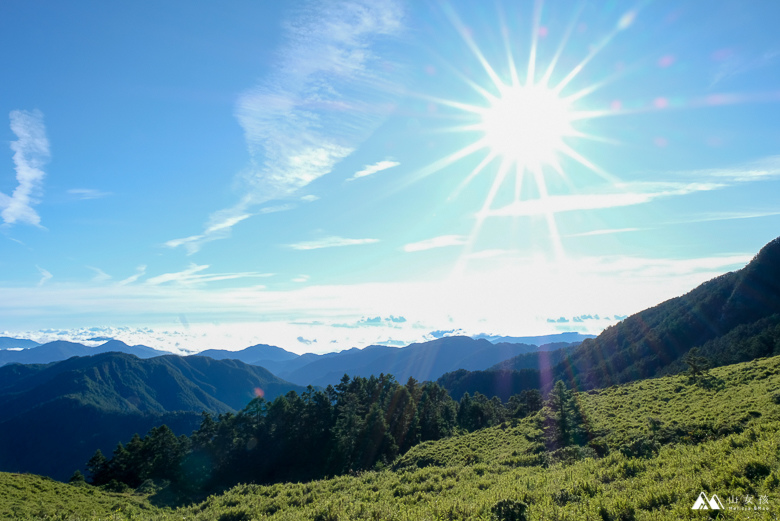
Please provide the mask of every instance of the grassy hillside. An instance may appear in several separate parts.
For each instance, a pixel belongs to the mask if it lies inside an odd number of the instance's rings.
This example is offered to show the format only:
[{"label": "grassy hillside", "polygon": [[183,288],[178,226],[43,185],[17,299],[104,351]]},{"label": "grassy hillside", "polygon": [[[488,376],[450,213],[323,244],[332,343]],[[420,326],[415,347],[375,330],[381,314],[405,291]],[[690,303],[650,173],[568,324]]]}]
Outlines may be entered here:
[{"label": "grassy hillside", "polygon": [[[549,451],[546,446],[544,413],[518,422],[416,446],[395,462],[392,469],[305,483],[265,486],[241,485],[198,504],[174,510],[155,510],[142,500],[112,515],[111,519],[193,520],[236,521],[258,519],[292,520],[423,519],[639,520],[702,519],[716,513],[690,510],[699,493],[717,494],[725,507],[741,509],[721,512],[723,519],[771,520],[780,512],[780,356],[711,370],[709,376],[692,381],[679,375],[574,395],[589,434],[585,444]],[[61,511],[68,512],[84,495],[63,490]],[[41,502],[30,493],[16,508],[32,512]],[[95,499],[101,506],[113,501],[131,501],[129,496],[109,496],[96,492]],[[9,478],[0,481],[0,498],[8,496]],[[99,519],[104,511],[95,506],[93,519]],[[157,503],[160,498],[152,494],[148,502]]]},{"label": "grassy hillside", "polygon": [[70,485],[39,476],[28,474],[0,473],[0,519],[15,520],[64,520],[73,521],[107,519],[146,519],[148,515],[157,514],[161,511],[152,506],[143,495],[128,493],[110,493],[95,487]]},{"label": "grassy hillside", "polygon": [[708,376],[695,383],[683,375],[660,378],[576,394],[575,398],[586,420],[587,443],[582,447],[570,447],[551,454],[545,451],[543,416],[545,411],[516,425],[487,429],[457,437],[416,445],[393,465],[399,469],[434,465],[443,466],[476,462],[491,462],[503,465],[530,464],[544,465],[557,459],[569,459],[580,454],[595,456],[618,452],[635,456],[653,456],[662,446],[672,444],[692,444],[717,439],[729,434],[742,432],[752,425],[780,423],[780,356],[710,370]]}]

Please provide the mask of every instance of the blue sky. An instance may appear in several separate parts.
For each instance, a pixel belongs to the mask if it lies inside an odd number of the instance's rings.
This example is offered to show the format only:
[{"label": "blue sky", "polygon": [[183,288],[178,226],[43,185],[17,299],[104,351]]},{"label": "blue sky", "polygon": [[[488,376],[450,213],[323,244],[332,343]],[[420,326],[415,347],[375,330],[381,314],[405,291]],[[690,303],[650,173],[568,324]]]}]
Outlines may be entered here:
[{"label": "blue sky", "polygon": [[0,333],[41,339],[109,336],[169,349],[237,348],[263,341],[298,352],[320,352],[378,343],[398,345],[434,337],[437,331],[521,335],[573,330],[596,333],[622,317],[671,298],[716,275],[742,267],[780,228],[780,40],[774,28],[780,9],[775,2],[348,2],[11,2],[0,4],[0,115],[0,138]]}]

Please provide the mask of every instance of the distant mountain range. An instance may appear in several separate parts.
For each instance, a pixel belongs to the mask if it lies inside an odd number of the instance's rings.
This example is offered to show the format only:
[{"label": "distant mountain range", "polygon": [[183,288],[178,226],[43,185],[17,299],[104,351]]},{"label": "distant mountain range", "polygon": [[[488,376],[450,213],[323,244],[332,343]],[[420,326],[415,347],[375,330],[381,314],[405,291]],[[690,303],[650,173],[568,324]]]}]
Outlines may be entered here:
[{"label": "distant mountain range", "polygon": [[264,367],[285,380],[301,385],[325,386],[338,383],[344,374],[367,377],[372,375],[393,374],[398,381],[405,382],[410,376],[419,381],[434,381],[445,373],[459,369],[476,370],[484,369],[519,354],[570,346],[564,342],[539,347],[531,344],[511,343],[493,343],[483,339],[476,340],[465,336],[450,336],[423,343],[416,343],[402,348],[374,345],[361,349],[354,348],[337,353],[296,355],[274,346],[258,345],[239,351],[210,350],[200,353],[218,359],[235,359]]},{"label": "distant mountain range", "polygon": [[508,336],[487,335],[483,334],[472,336],[476,339],[483,338],[493,343],[518,343],[531,344],[537,346],[550,346],[561,343],[579,343],[589,338],[595,338],[597,335],[584,334],[577,332],[566,332],[554,334],[537,336],[514,337]]},{"label": "distant mountain range", "polygon": [[76,468],[81,468],[98,447],[109,455],[120,440],[128,440],[136,431],[143,436],[151,427],[166,424],[178,434],[188,434],[200,424],[202,411],[218,414],[242,409],[252,398],[261,393],[270,400],[291,390],[301,393],[304,388],[279,379],[264,369],[234,360],[219,361],[199,356],[180,357],[173,354],[144,360],[129,354],[112,352],[47,364],[22,365],[13,363],[0,368],[0,470],[43,474],[66,480]]},{"label": "distant mountain range", "polygon": [[26,339],[21,339],[8,337],[0,337],[0,350],[11,349],[25,349],[35,347],[41,344],[32,340]]},{"label": "distant mountain range", "polygon": [[[460,336],[443,337],[429,342],[416,343],[402,348],[374,345],[362,349],[354,348],[335,353],[299,355],[271,345],[259,344],[237,351],[210,349],[198,354],[217,360],[231,359],[264,368],[284,379],[299,385],[325,386],[337,383],[346,372],[351,376],[368,376],[381,373],[392,374],[400,381],[413,377],[419,381],[435,380],[443,374],[457,369],[480,370],[517,355],[538,351],[550,351],[574,344],[563,339],[580,341],[588,336],[577,333],[563,333],[554,335],[531,337],[501,337],[510,341],[496,343],[496,336],[489,339],[476,339]],[[73,356],[88,356],[108,352],[123,352],[143,358],[150,358],[171,353],[140,345],[130,346],[118,340],[110,340],[96,347],[60,340],[41,345],[30,340],[8,339],[7,343],[13,350],[0,350],[0,366],[12,363],[47,363],[64,360]],[[517,342],[518,339],[529,339],[528,343]],[[539,345],[544,340],[555,341]]]},{"label": "distant mountain range", "polygon": [[[26,347],[21,350],[9,350],[9,348],[0,351],[0,366],[12,363],[33,364],[47,363],[64,360],[74,356],[89,356],[109,352],[120,352],[134,355],[140,358],[147,358],[171,354],[166,351],[157,350],[143,345],[130,346],[119,340],[110,340],[96,347],[91,347],[78,343],[60,340],[47,343],[42,345],[32,341],[16,339],[8,339],[17,342],[31,342],[33,345],[16,345],[15,348]],[[14,342],[8,341],[9,346]]]}]

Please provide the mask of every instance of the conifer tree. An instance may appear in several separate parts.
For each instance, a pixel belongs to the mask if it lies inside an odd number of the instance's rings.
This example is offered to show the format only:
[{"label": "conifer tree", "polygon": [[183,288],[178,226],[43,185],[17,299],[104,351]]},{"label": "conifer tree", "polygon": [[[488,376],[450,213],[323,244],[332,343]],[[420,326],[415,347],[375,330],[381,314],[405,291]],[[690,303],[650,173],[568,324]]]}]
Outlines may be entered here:
[{"label": "conifer tree", "polygon": [[97,449],[94,454],[87,463],[86,468],[90,477],[90,482],[94,485],[99,485],[107,482],[106,475],[107,465],[108,461],[100,449]]}]

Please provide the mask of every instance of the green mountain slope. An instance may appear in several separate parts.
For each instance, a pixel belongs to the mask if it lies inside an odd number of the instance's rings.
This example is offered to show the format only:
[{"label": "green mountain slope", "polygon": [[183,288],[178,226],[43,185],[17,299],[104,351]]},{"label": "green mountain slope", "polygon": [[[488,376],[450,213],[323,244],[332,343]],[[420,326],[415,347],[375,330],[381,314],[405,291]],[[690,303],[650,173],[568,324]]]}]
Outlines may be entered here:
[{"label": "green mountain slope", "polygon": [[[680,362],[680,358],[691,349],[723,336],[736,328],[770,318],[770,325],[778,324],[780,312],[780,237],[766,245],[745,268],[718,277],[705,283],[686,294],[636,314],[602,332],[597,338],[586,340],[554,369],[554,379],[566,379],[574,386],[581,389],[597,388],[659,375]],[[735,345],[710,361],[715,365],[721,365],[735,358],[745,360],[752,356],[769,356],[780,354],[780,339],[755,351],[750,355],[741,356]]]},{"label": "green mountain slope", "polygon": [[202,411],[218,414],[243,408],[260,390],[271,399],[292,390],[302,392],[303,388],[280,380],[264,369],[234,360],[218,361],[203,357],[179,357],[174,355],[145,359],[122,353],[107,353],[88,357],[76,357],[60,362],[43,365],[8,365],[0,368],[0,463],[1,470],[35,472],[65,480],[75,468],[81,468],[98,447],[109,454],[118,442],[127,440],[136,432],[143,434],[153,427],[165,423],[178,434],[188,434],[199,425]]}]

